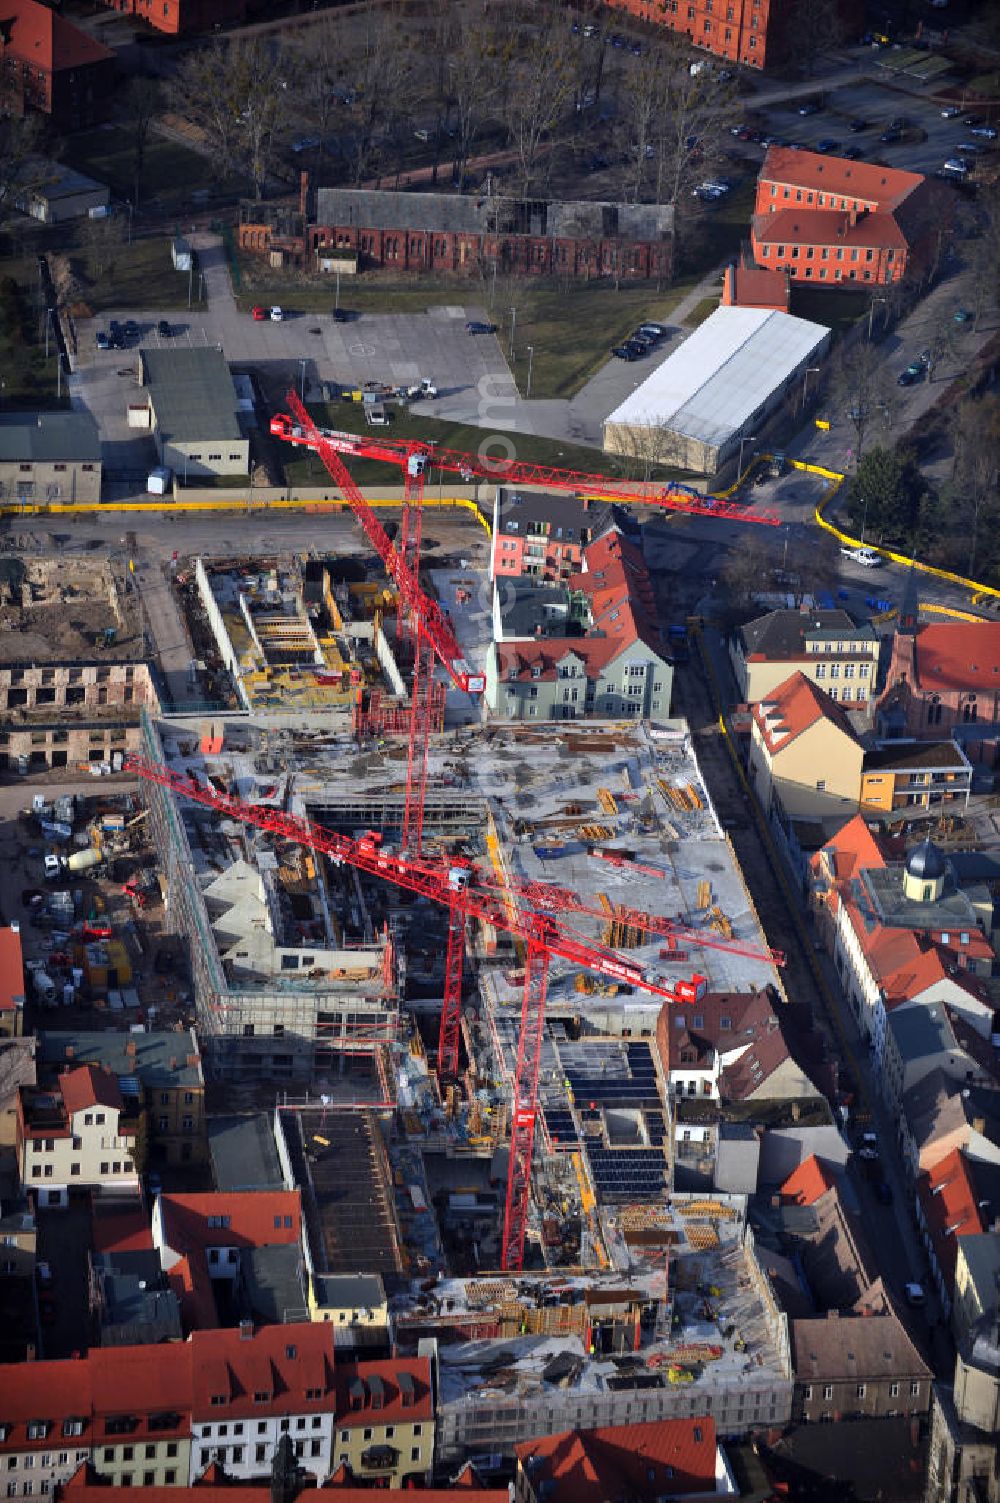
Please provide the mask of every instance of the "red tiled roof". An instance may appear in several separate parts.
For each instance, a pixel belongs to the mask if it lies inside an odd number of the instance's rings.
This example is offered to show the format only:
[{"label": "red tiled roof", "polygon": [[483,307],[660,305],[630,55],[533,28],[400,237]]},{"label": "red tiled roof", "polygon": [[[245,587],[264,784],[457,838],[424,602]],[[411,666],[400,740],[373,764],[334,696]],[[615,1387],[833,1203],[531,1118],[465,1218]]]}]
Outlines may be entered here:
[{"label": "red tiled roof", "polygon": [[141,1205],[124,1209],[114,1206],[107,1208],[98,1203],[93,1210],[91,1225],[91,1235],[94,1251],[100,1253],[125,1252],[151,1250],[153,1246],[150,1223]]},{"label": "red tiled roof", "polygon": [[182,1255],[212,1247],[255,1247],[297,1244],[301,1235],[301,1206],[299,1190],[289,1191],[253,1191],[224,1193],[162,1194],[159,1199],[165,1246]]},{"label": "red tiled roof", "polygon": [[25,990],[22,949],[19,930],[8,927],[0,928],[0,1012],[13,1010],[24,1005]]},{"label": "red tiled roof", "polygon": [[746,1101],[761,1091],[766,1096],[765,1084],[779,1067],[791,1058],[791,1051],[779,1028],[776,1024],[772,1029],[761,1032],[737,1060],[725,1066],[719,1077],[719,1090],[723,1101]]},{"label": "red tiled roof", "polygon": [[642,1424],[563,1432],[516,1445],[515,1450],[521,1468],[527,1473],[537,1496],[543,1483],[548,1503],[605,1503],[608,1498],[682,1497],[686,1494],[714,1491],[717,1449],[714,1420],[708,1416],[687,1419],[674,1419]]},{"label": "red tiled roof", "polygon": [[884,868],[886,864],[880,845],[869,829],[863,817],[859,814],[848,821],[824,847],[811,858],[812,869],[818,873],[822,868],[824,857],[830,853],[834,864],[835,880],[847,882],[861,870],[869,868]]},{"label": "red tiled roof", "polygon": [[[355,1369],[339,1360],[336,1375],[338,1427],[345,1428],[371,1425],[376,1414],[379,1424],[401,1422],[422,1422],[434,1417],[429,1362],[425,1357],[378,1362],[366,1362]],[[366,1392],[364,1406],[358,1409],[352,1408],[351,1381],[358,1378],[364,1379]],[[398,1380],[402,1373],[408,1374],[412,1382],[412,1402],[404,1404],[402,1390]],[[382,1406],[376,1410],[371,1401],[373,1378],[382,1382]]]},{"label": "red tiled roof", "polygon": [[[182,1503],[189,1499],[194,1503],[271,1503],[270,1483],[242,1484],[230,1482],[224,1470],[213,1463],[192,1486],[143,1486],[142,1503]],[[56,1488],[54,1496],[56,1500],[64,1496],[72,1497],[85,1491],[107,1497],[107,1503],[114,1503],[109,1494],[118,1487],[101,1480],[82,1462],[68,1482]],[[341,1464],[321,1490],[338,1492],[338,1503],[372,1503],[372,1488],[355,1485],[348,1469]],[[486,1489],[474,1482],[454,1484],[462,1488],[464,1503],[508,1503],[508,1489]],[[432,1488],[420,1490],[421,1503],[450,1503],[454,1489]],[[389,1491],[390,1498],[396,1495],[396,1491]]]},{"label": "red tiled roof", "polygon": [[136,1425],[129,1435],[139,1442],[149,1437],[148,1418],[155,1413],[161,1424],[164,1415],[173,1414],[178,1418],[175,1426],[151,1433],[166,1439],[189,1433],[194,1356],[190,1342],[165,1344],[158,1347],[153,1361],[148,1346],[90,1348],[86,1364],[89,1370],[95,1444],[117,1431],[108,1429],[109,1423],[124,1414],[135,1417]]},{"label": "red tiled roof", "polygon": [[184,1256],[171,1266],[167,1273],[168,1284],[180,1301],[183,1329],[188,1333],[200,1329],[212,1329],[218,1324],[218,1314],[211,1277],[206,1263],[200,1253],[196,1257]]},{"label": "red tiled roof", "polygon": [[928,1172],[921,1173],[917,1182],[917,1192],[938,1264],[949,1293],[953,1287],[957,1250],[957,1239],[961,1236],[983,1233],[986,1229],[980,1218],[972,1165],[959,1147],[946,1156]]},{"label": "red tiled roof", "polygon": [[192,1353],[193,1415],[225,1419],[263,1418],[280,1412],[314,1413],[329,1412],[334,1385],[334,1357],[331,1327],[321,1322],[259,1328],[246,1336],[242,1330],[198,1330],[188,1340]]},{"label": "red tiled roof", "polygon": [[726,282],[732,306],[749,307],[772,307],[787,311],[789,303],[789,278],[787,273],[776,269],[734,266],[726,270]]},{"label": "red tiled roof", "polygon": [[915,646],[915,673],[917,685],[921,691],[949,692],[982,689],[1000,692],[1000,622],[964,623],[956,622],[923,626],[917,632]]},{"label": "red tiled roof", "polygon": [[906,249],[907,240],[892,214],[876,212],[858,215],[852,220],[851,214],[797,206],[779,210],[772,214],[760,213],[752,216],[753,237],[758,244],[794,244],[836,248],[849,247]]},{"label": "red tiled roof", "polygon": [[875,204],[882,208],[892,208],[898,205],[926,180],[920,174],[869,163],[788,148],[772,147],[767,151],[759,176],[759,183],[773,182],[793,187],[826,192]]},{"label": "red tiled roof", "polygon": [[66,1110],[71,1115],[95,1106],[122,1111],[123,1101],[117,1079],[112,1073],[89,1063],[64,1072],[59,1079],[59,1087]]},{"label": "red tiled roof", "polygon": [[783,750],[794,740],[814,725],[825,719],[856,745],[861,745],[845,713],[820,687],[797,670],[752,707],[752,714],[768,751],[773,755]]},{"label": "red tiled roof", "polygon": [[780,1197],[783,1204],[809,1206],[835,1186],[836,1182],[831,1170],[813,1153],[801,1163],[780,1188]]},{"label": "red tiled roof", "polygon": [[0,0],[0,21],[13,20],[9,55],[47,73],[71,69],[114,58],[115,53],[37,0]]},{"label": "red tiled roof", "polygon": [[[91,1385],[87,1363],[72,1359],[23,1363],[0,1367],[0,1388],[3,1423],[11,1427],[4,1444],[4,1451],[53,1449],[61,1434],[59,1426],[64,1418],[80,1418],[84,1423],[83,1434],[75,1441],[82,1448],[89,1445],[92,1437],[91,1418]],[[32,1439],[27,1437],[27,1425],[33,1421],[47,1422],[49,1428],[45,1437]]]}]

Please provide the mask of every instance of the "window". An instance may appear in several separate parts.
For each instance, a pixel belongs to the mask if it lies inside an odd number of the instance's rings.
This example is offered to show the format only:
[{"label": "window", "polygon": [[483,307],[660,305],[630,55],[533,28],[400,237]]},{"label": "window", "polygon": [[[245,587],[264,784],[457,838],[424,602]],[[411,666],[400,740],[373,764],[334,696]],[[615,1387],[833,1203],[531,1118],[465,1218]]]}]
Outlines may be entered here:
[{"label": "window", "polygon": [[827,1401],[832,1400],[833,1396],[833,1389],[832,1385],[825,1385],[823,1392],[823,1398]]},{"label": "window", "polygon": [[860,1383],[856,1385],[856,1397],[863,1400],[866,1396],[866,1383]]},{"label": "window", "polygon": [[893,1399],[899,1396],[899,1382],[893,1382],[890,1386],[890,1395]]},{"label": "window", "polygon": [[920,1392],[920,1386],[919,1382],[913,1381],[910,1385],[910,1396],[914,1398],[918,1397]]}]

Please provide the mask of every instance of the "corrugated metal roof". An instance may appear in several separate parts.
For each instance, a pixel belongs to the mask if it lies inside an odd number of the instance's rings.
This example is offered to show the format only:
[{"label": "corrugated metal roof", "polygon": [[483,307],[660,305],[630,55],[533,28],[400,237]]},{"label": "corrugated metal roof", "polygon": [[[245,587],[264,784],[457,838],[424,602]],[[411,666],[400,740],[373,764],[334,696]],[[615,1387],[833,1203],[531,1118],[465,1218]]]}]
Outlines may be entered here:
[{"label": "corrugated metal roof", "polygon": [[30,415],[3,415],[0,419],[0,462],[84,462],[99,463],[101,459],[100,443],[96,423],[87,412],[44,412]]},{"label": "corrugated metal roof", "polygon": [[150,396],[158,429],[164,439],[181,443],[202,440],[240,440],[241,434],[236,414],[238,404],[230,370],[220,349],[209,347],[175,348],[168,349],[142,349],[144,385]]},{"label": "corrugated metal roof", "polygon": [[725,307],[718,309],[606,419],[607,424],[668,428],[709,445],[720,446],[749,421],[774,390],[830,337],[828,328],[775,310]]},{"label": "corrugated metal roof", "polygon": [[668,239],[673,229],[672,205],[643,205],[603,201],[524,200],[501,194],[416,193],[401,191],[342,188],[320,188],[317,193],[317,220],[321,225],[381,230],[406,230],[442,233],[486,234],[491,233],[572,238],[619,238],[632,241],[654,241]]}]

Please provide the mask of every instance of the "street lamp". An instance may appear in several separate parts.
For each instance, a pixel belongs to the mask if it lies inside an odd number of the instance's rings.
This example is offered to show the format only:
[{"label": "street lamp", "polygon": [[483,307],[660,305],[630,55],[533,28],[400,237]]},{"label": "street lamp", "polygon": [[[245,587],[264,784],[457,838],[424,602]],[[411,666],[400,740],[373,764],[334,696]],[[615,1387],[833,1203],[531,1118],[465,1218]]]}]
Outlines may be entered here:
[{"label": "street lamp", "polygon": [[738,479],[743,473],[743,451],[745,443],[752,443],[756,442],[756,435],[744,435],[740,441],[738,469]]},{"label": "street lamp", "polygon": [[45,359],[49,359],[49,346],[50,324],[54,310],[50,307],[46,308],[45,327]]},{"label": "street lamp", "polygon": [[861,544],[864,545],[866,528],[868,503],[867,498],[863,498],[863,519],[861,533]]},{"label": "street lamp", "polygon": [[815,373],[819,373],[820,367],[812,367],[806,369],[804,373],[804,377],[802,398],[800,406],[800,414],[804,409],[807,397],[808,375]]},{"label": "street lamp", "polygon": [[305,373],[307,362],[307,358],[300,358],[300,401],[304,402],[304,393]]},{"label": "street lamp", "polygon": [[530,398],[533,360],[533,346],[527,345],[528,361],[528,369],[526,383],[526,391],[525,395],[526,399]]}]

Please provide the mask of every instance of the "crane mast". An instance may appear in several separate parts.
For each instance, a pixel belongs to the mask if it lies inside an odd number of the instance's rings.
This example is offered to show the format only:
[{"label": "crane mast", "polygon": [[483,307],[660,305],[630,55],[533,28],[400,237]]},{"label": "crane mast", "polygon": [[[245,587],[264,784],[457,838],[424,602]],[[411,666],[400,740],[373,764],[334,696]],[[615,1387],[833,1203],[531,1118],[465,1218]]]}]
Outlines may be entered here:
[{"label": "crane mast", "polygon": [[457,1010],[453,1005],[454,1048],[453,1065],[456,1070],[461,980],[460,958],[468,919],[475,918],[523,942],[527,958],[515,1079],[510,1161],[502,1241],[503,1269],[514,1272],[523,1268],[524,1242],[530,1207],[530,1171],[538,1109],[539,1074],[548,973],[552,957],[564,960],[673,1003],[694,1004],[704,995],[708,980],[700,973],[676,982],[560,924],[552,915],[519,906],[505,889],[493,889],[481,881],[476,866],[385,851],[377,833],[352,838],[295,815],[245,801],[187,773],[181,773],[136,754],[126,756],[124,770],[232,819],[303,845],[329,857],[336,864],[346,864],[440,903],[449,910],[449,964],[458,974]]}]

